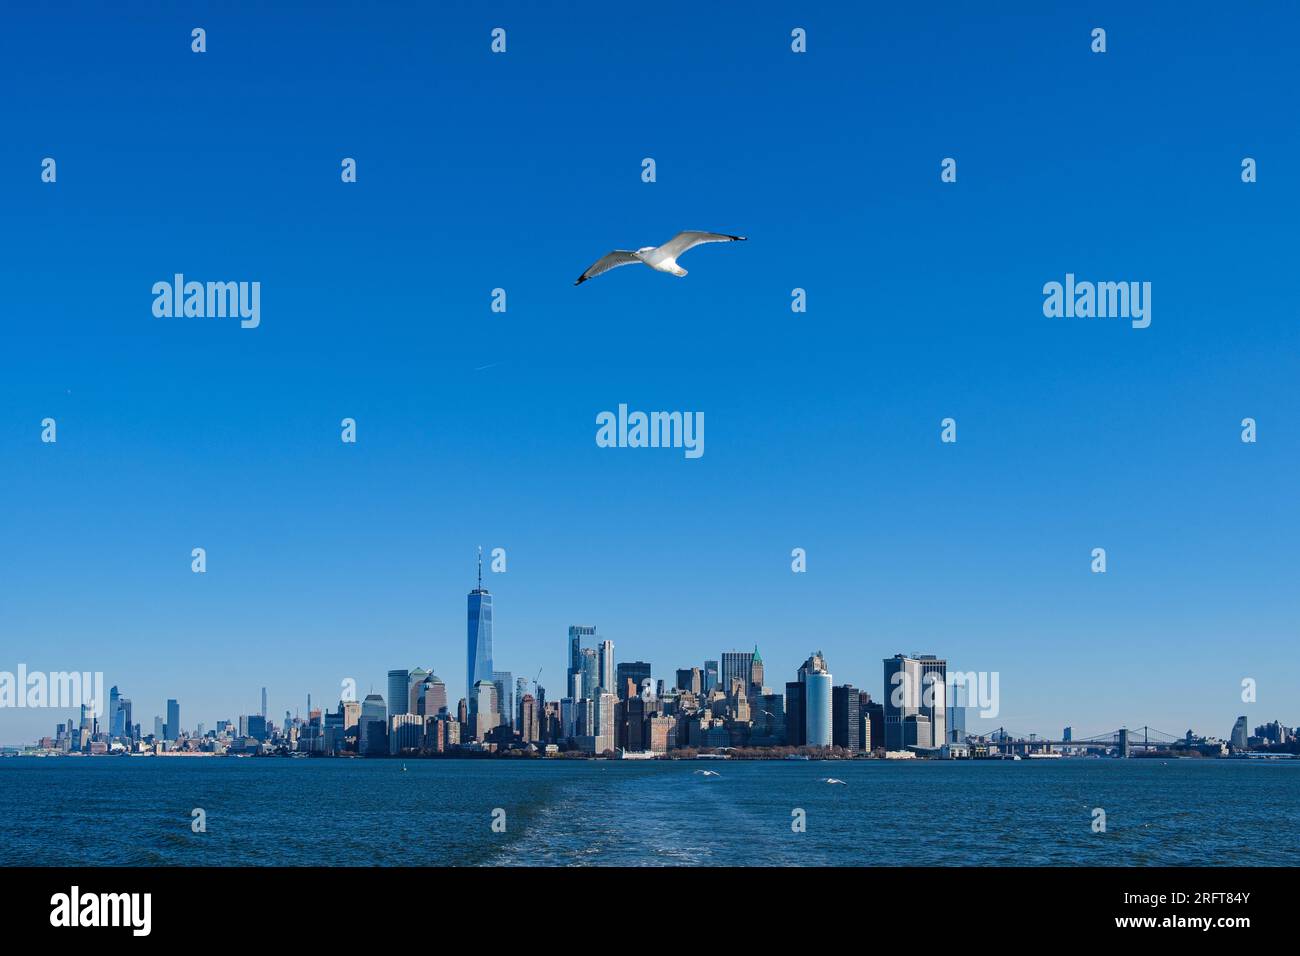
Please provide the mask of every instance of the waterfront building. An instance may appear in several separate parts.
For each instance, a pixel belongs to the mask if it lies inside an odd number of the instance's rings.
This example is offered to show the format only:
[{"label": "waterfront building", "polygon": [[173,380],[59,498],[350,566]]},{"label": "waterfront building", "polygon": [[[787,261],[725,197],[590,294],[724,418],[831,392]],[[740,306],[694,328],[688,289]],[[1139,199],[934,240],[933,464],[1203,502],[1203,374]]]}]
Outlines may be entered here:
[{"label": "waterfront building", "polygon": [[946,661],[933,655],[915,655],[911,657],[901,654],[884,660],[884,681],[885,745],[887,750],[899,750],[907,746],[903,724],[909,716],[923,715],[927,718],[932,746],[942,745],[946,737]]},{"label": "waterfront building", "polygon": [[805,746],[806,742],[806,723],[804,701],[804,685],[802,680],[786,683],[785,700],[786,726],[786,744],[793,747]]},{"label": "waterfront building", "polygon": [[[323,752],[332,755],[342,752],[345,748],[343,728],[343,715],[341,706],[338,712],[325,712],[323,723]],[[221,733],[219,728],[218,734],[220,738]]]},{"label": "waterfront building", "polygon": [[590,737],[594,739],[596,721],[594,711],[594,701],[589,698],[583,698],[576,703],[574,734],[574,738]]},{"label": "waterfront building", "polygon": [[921,713],[907,715],[902,722],[902,728],[903,736],[901,749],[913,748],[924,749],[930,749],[934,748],[933,728],[929,716]]},{"label": "waterfront building", "polygon": [[362,701],[358,718],[358,751],[363,754],[382,753],[387,751],[386,731],[387,721],[387,710],[384,698],[380,695],[371,693]]},{"label": "waterfront building", "polygon": [[786,742],[786,724],[785,701],[780,693],[765,693],[757,697],[751,710],[751,718],[753,722],[750,741],[752,746],[778,746]]},{"label": "waterfront building", "polygon": [[833,678],[819,652],[805,662],[803,675],[805,719],[805,742],[807,746],[820,747],[830,747],[833,741],[832,728],[832,694]]},{"label": "waterfront building", "polygon": [[617,703],[616,716],[618,726],[615,746],[624,750],[639,751],[648,750],[646,721],[647,717],[645,700],[638,696],[633,696]]},{"label": "waterfront building", "polygon": [[596,702],[594,734],[596,738],[597,753],[602,753],[608,750],[612,751],[615,747],[617,729],[616,724],[616,707],[618,703],[618,696],[612,693],[601,692]]},{"label": "waterfront building", "polygon": [[966,735],[966,714],[967,708],[963,706],[948,706],[946,714],[946,742],[950,744],[964,744]]},{"label": "waterfront building", "polygon": [[393,755],[415,752],[422,750],[424,734],[424,718],[414,714],[400,714],[389,717],[389,752]]},{"label": "waterfront building", "polygon": [[260,715],[245,715],[239,717],[239,736],[264,741],[268,739],[267,724],[266,718]]},{"label": "waterfront building", "polygon": [[861,716],[860,712],[861,692],[850,683],[832,688],[832,737],[833,745],[855,752],[862,750],[861,737]]},{"label": "waterfront building", "polygon": [[1243,751],[1248,749],[1248,731],[1247,717],[1243,715],[1238,717],[1232,729],[1230,736],[1230,745],[1233,750]]},{"label": "waterfront building", "polygon": [[860,698],[861,740],[862,749],[867,752],[883,748],[885,739],[884,722],[884,707],[878,702],[874,702],[868,692],[862,691]]}]

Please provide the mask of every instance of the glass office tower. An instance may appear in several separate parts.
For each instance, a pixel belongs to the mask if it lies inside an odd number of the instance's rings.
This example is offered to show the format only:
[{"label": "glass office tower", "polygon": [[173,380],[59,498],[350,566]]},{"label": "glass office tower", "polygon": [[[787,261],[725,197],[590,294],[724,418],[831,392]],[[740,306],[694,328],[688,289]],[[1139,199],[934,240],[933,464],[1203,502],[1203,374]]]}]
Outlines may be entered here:
[{"label": "glass office tower", "polygon": [[478,585],[468,594],[467,684],[466,700],[474,699],[474,688],[479,681],[492,682],[493,673],[492,624],[492,599],[490,593],[482,587],[482,560],[479,548]]}]

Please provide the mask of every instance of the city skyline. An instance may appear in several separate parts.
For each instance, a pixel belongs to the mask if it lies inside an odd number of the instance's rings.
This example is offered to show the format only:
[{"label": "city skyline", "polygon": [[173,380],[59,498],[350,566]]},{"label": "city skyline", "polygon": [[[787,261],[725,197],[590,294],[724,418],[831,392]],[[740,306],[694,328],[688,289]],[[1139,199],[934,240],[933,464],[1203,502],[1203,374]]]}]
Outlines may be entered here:
[{"label": "city skyline", "polygon": [[[546,690],[545,701],[554,702],[571,696],[571,687],[582,686],[584,697],[598,699],[603,692],[622,697],[623,687],[608,687],[606,677],[616,665],[621,679],[625,669],[635,676],[631,683],[638,688],[647,680],[678,690],[677,676],[696,667],[706,685],[709,667],[721,661],[716,685],[725,691],[730,683],[739,685],[752,701],[765,689],[764,661],[756,643],[752,651],[710,650],[696,662],[657,663],[618,659],[615,655],[616,644],[592,625],[569,625],[566,638],[567,666],[562,692]],[[925,674],[937,674],[941,685],[949,661],[934,654],[900,651],[883,658],[883,673],[878,687],[846,678],[833,686],[836,692],[847,686],[862,691],[883,705],[882,726],[886,749],[905,749],[908,745],[937,746],[939,741],[951,739],[944,727],[951,712],[942,706],[921,704],[919,689],[927,683]],[[771,693],[783,694],[785,713],[802,723],[809,707],[824,707],[825,724],[815,735],[803,727],[797,732],[799,744],[826,746],[831,737],[830,708],[833,680],[820,649],[795,669],[775,675]],[[386,715],[415,713],[416,685],[427,679],[438,683],[443,707],[454,715],[455,707],[436,666],[426,671],[425,661],[402,668],[386,668],[382,695],[369,684],[364,697],[383,702]],[[483,661],[484,646],[488,670],[493,666],[492,599],[482,579],[482,550],[479,546],[476,585],[467,593],[467,671]],[[269,722],[267,686],[260,690],[260,709],[181,724],[179,699],[170,697],[154,720],[155,736],[160,722],[167,740],[175,739],[177,727],[192,732],[195,725],[240,724],[256,717]],[[976,696],[965,706],[961,729],[977,736],[1005,729],[1013,736],[1032,735],[1054,740],[1054,729],[1010,724],[1000,713],[985,721],[980,715],[982,704]],[[523,677],[501,697],[502,684],[510,685],[510,672],[491,671],[496,687],[490,699],[506,724],[512,723],[529,681]],[[119,683],[111,682],[107,711],[97,716],[100,728],[120,735],[121,701],[129,721],[136,705],[132,696],[119,693]],[[580,647],[584,640],[598,645],[599,663],[592,666],[599,679],[574,681],[573,661],[581,654],[596,655],[597,649]],[[1174,733],[1191,730],[1201,736],[1236,740],[1251,718],[1238,714],[1226,734],[1190,724]],[[920,713],[928,724],[928,736],[905,732],[902,723]],[[890,699],[889,688],[901,681],[912,695],[910,702],[896,707]],[[484,676],[460,699],[473,715],[477,707],[475,687],[494,683]],[[305,695],[306,709],[287,708],[285,717],[306,720],[312,711],[310,690]],[[340,690],[357,694],[352,700],[361,703],[363,695],[354,678],[345,677],[340,680]],[[57,708],[0,709],[0,716],[58,712]],[[344,696],[335,701],[327,695],[316,698],[321,713],[345,702]],[[546,687],[544,665],[532,687],[532,694]],[[145,711],[136,709],[135,722],[147,736]],[[1078,721],[1065,721],[1059,724],[1067,740]],[[21,746],[31,742],[0,740],[0,746]],[[794,675],[794,680],[782,682],[780,674]],[[1076,740],[1090,737],[1090,733],[1076,733]],[[400,710],[394,707],[393,700],[401,700]],[[1286,714],[1273,716],[1274,725]],[[37,737],[48,736],[48,726]]]},{"label": "city skyline", "polygon": [[[288,10],[203,11],[209,50],[177,18],[16,9],[0,39],[12,105],[1,176],[6,347],[0,350],[0,669],[104,671],[147,720],[178,696],[186,714],[253,713],[263,685],[271,715],[331,699],[343,678],[384,690],[390,666],[434,666],[457,698],[466,678],[466,556],[485,546],[484,585],[493,593],[495,666],[561,690],[556,641],[574,621],[595,624],[623,658],[670,670],[759,643],[773,674],[821,649],[838,677],[882,693],[877,659],[928,649],[1001,679],[1002,721],[1046,729],[1144,723],[1223,734],[1238,714],[1281,720],[1299,697],[1291,54],[1276,38],[1294,32],[1294,9],[1215,17],[1213,8],[1111,8],[1101,11],[1110,45],[1094,54],[1089,15],[1067,6],[1019,2],[923,17],[907,7],[692,9],[689,26],[614,7],[595,20],[576,9],[506,5],[500,25],[469,6],[412,9],[399,31],[390,19],[323,2],[306,19]],[[687,229],[717,229],[748,238],[709,249],[680,281],[644,268],[571,285],[594,253]],[[177,275],[261,283],[259,322],[155,316],[152,287]],[[599,447],[598,414],[628,409],[690,409],[708,419],[707,451]],[[1045,314],[1044,286],[1070,277],[1150,282],[1149,325]],[[687,91],[669,110],[650,97],[573,123],[575,104],[590,103],[593,77],[670,75]],[[33,712],[0,712],[0,740],[20,742],[49,731]],[[508,553],[508,572],[486,567],[491,548]],[[491,53],[489,30],[510,35],[508,52]],[[58,160],[58,181],[42,182],[42,158]],[[807,53],[791,50],[791,29],[807,30]],[[1257,682],[1257,703],[1242,704],[1242,680]],[[1105,548],[1106,574],[1091,572],[1093,549]],[[355,444],[340,441],[341,421],[356,422]],[[56,443],[41,440],[44,419],[57,421]]]}]

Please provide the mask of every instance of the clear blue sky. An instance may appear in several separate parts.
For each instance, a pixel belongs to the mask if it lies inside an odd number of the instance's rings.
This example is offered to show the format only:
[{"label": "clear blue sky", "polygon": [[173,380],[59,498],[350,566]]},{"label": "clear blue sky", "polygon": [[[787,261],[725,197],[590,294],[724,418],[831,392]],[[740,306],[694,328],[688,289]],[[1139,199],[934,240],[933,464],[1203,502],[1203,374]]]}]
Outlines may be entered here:
[{"label": "clear blue sky", "polygon": [[[1126,724],[1227,735],[1236,714],[1297,724],[1297,463],[1296,157],[1294,7],[1182,3],[890,6],[692,5],[658,21],[634,5],[414,4],[389,10],[322,2],[270,13],[260,4],[7,12],[1,36],[0,269],[0,669],[105,670],[146,726],[177,696],[185,727],[255,711],[266,684],[273,714],[335,699],[343,677],[383,693],[387,668],[426,665],[463,694],[466,605],[477,545],[507,548],[510,570],[486,581],[496,599],[496,663],[562,694],[568,624],[595,624],[622,660],[651,660],[658,676],[758,643],[775,687],[813,650],[823,650],[836,678],[881,693],[881,658],[902,650],[944,654],[954,668],[1001,672],[1001,719],[1009,729],[1085,734]],[[192,279],[261,281],[261,328],[242,331],[233,320],[154,319],[150,286],[179,272]],[[618,406],[705,411],[707,453],[596,448],[594,415]],[[1153,324],[1043,317],[1041,287],[1065,276],[1153,283]],[[684,280],[629,267],[575,288],[572,280],[605,250],[659,244],[684,227],[744,234],[749,243],[692,250]],[[62,713],[0,711],[0,742],[49,733]],[[1259,703],[1240,703],[1242,677],[1259,680]],[[1089,573],[1092,548],[1108,549],[1108,574]],[[344,416],[358,420],[358,445],[338,441]],[[1258,444],[1238,440],[1244,416],[1259,420]],[[508,53],[490,54],[490,29],[508,30]],[[1108,53],[1089,52],[1092,27],[1108,29]],[[943,417],[957,418],[958,444],[939,443]],[[358,183],[340,183],[342,157],[358,159]],[[58,445],[39,442],[45,416],[58,419]],[[790,573],[791,548],[807,548],[808,573]],[[193,26],[207,28],[208,53],[189,52]],[[940,183],[940,160],[958,159],[958,183]],[[1258,159],[1259,183],[1239,181],[1244,156]],[[58,159],[58,183],[39,182],[44,156]],[[808,54],[790,52],[793,27],[808,29]],[[194,546],[207,548],[208,574],[189,571]],[[808,289],[808,313],[790,312],[792,288]],[[508,290],[508,313],[489,311],[492,288]],[[640,182],[642,158],[656,159],[658,182]]]}]

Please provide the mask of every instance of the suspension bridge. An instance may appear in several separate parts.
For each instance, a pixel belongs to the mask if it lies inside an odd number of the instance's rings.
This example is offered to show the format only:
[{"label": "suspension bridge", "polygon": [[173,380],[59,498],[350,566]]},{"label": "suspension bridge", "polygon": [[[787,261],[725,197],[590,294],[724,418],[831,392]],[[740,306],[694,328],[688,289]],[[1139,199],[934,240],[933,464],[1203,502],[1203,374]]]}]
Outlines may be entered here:
[{"label": "suspension bridge", "polygon": [[1086,737],[1072,737],[1066,741],[1041,737],[1036,734],[1018,735],[1002,727],[986,736],[987,746],[993,751],[1009,755],[1018,754],[1040,753],[1063,749],[1116,751],[1120,756],[1128,757],[1135,751],[1146,753],[1166,751],[1185,740],[1184,735],[1173,735],[1145,725],[1138,728],[1124,727]]}]

